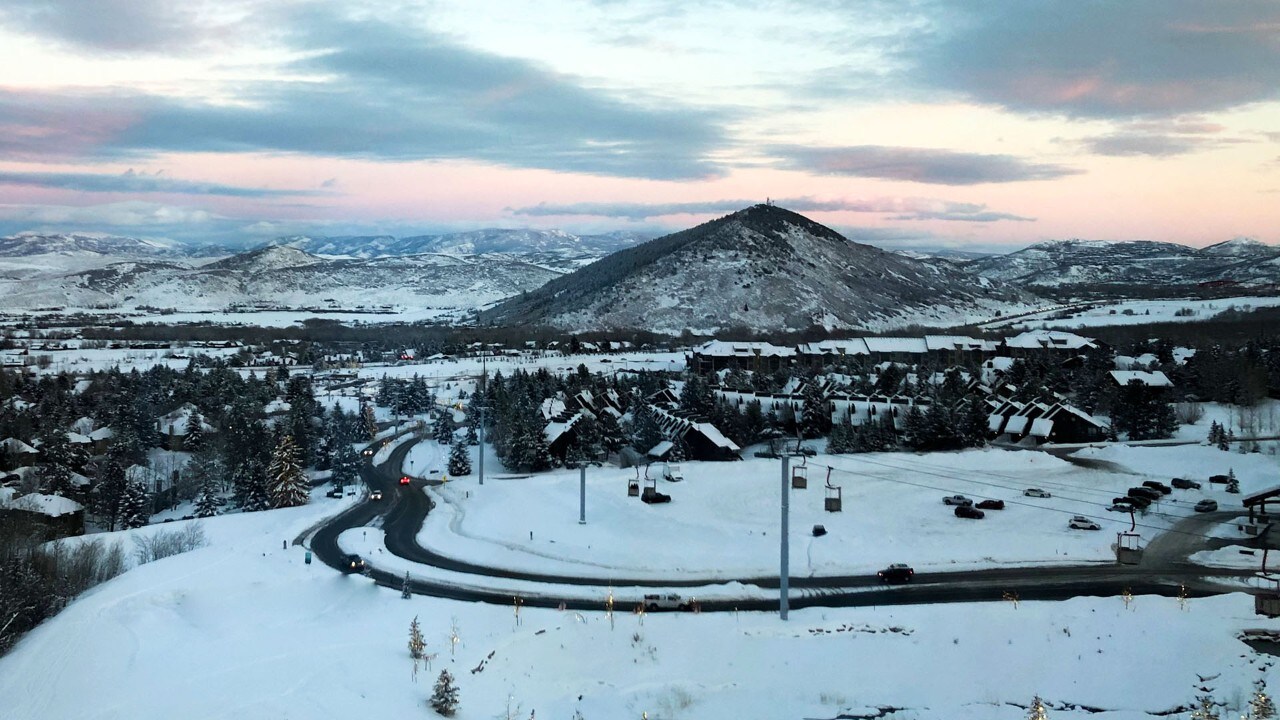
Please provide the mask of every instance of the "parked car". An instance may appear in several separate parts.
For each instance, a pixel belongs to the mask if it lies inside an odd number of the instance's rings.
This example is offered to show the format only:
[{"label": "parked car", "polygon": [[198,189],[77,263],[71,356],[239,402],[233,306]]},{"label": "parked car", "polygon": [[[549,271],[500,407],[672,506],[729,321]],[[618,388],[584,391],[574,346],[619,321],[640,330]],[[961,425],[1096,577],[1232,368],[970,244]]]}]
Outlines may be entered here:
[{"label": "parked car", "polygon": [[896,563],[889,566],[885,569],[878,572],[877,574],[881,582],[889,583],[898,582],[909,582],[913,579],[914,571],[910,566],[900,563]]},{"label": "parked car", "polygon": [[815,537],[820,537],[826,535],[827,531],[824,525],[820,524],[815,524],[812,529],[812,535]]},{"label": "parked car", "polygon": [[1230,482],[1230,476],[1226,475],[1218,474],[1220,475],[1213,475],[1209,477],[1209,482],[1212,484],[1226,484]]},{"label": "parked car", "polygon": [[325,493],[327,497],[334,498],[340,498],[343,496],[343,492],[342,488],[334,488],[329,491]]},{"label": "parked car", "polygon": [[954,513],[958,517],[972,519],[981,519],[985,517],[984,511],[977,509],[970,505],[960,505],[955,507]]},{"label": "parked car", "polygon": [[1141,497],[1153,501],[1159,501],[1163,496],[1161,492],[1152,488],[1140,487],[1132,487],[1128,489],[1128,494],[1132,497]]},{"label": "parked car", "polygon": [[1050,498],[1051,494],[1044,490],[1037,488],[1029,488],[1024,491],[1024,496],[1040,498]]},{"label": "parked car", "polygon": [[988,499],[978,502],[975,506],[976,508],[984,510],[1002,510],[1005,508],[1005,504],[1003,500],[992,499]]},{"label": "parked car", "polygon": [[383,494],[381,490],[374,490],[370,492],[369,499],[372,500],[383,500]]},{"label": "parked car", "polygon": [[1157,481],[1149,480],[1142,482],[1142,486],[1156,490],[1165,495],[1169,494],[1173,491],[1169,486]]},{"label": "parked car", "polygon": [[1203,499],[1194,505],[1194,510],[1197,512],[1213,512],[1218,510],[1218,503],[1212,499]]},{"label": "parked car", "polygon": [[951,495],[943,498],[943,504],[957,506],[972,506],[974,501],[962,495]]},{"label": "parked car", "polygon": [[1152,500],[1147,497],[1128,496],[1127,498],[1130,504],[1141,510],[1145,510],[1152,504]]},{"label": "parked car", "polygon": [[1101,526],[1097,523],[1083,516],[1074,516],[1069,522],[1069,528],[1073,529],[1092,530],[1100,530]]},{"label": "parked car", "polygon": [[344,556],[343,564],[342,568],[344,572],[352,573],[357,572],[363,572],[366,567],[365,561],[358,554],[349,554]]},{"label": "parked car", "polygon": [[1128,503],[1113,502],[1107,509],[1109,511],[1131,513],[1139,509],[1135,505]]},{"label": "parked car", "polygon": [[1184,489],[1201,489],[1201,483],[1192,480],[1181,478],[1173,478],[1171,484],[1173,488]]}]

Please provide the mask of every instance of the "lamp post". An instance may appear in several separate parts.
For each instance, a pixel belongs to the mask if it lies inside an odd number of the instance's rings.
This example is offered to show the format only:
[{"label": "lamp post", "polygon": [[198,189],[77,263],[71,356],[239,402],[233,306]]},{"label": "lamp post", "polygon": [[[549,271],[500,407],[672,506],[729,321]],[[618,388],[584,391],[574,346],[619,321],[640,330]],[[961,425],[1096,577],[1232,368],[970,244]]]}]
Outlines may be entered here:
[{"label": "lamp post", "polygon": [[779,601],[780,619],[784,621],[788,620],[789,602],[789,498],[789,455],[782,455],[781,483],[781,529],[780,552],[780,597]]}]

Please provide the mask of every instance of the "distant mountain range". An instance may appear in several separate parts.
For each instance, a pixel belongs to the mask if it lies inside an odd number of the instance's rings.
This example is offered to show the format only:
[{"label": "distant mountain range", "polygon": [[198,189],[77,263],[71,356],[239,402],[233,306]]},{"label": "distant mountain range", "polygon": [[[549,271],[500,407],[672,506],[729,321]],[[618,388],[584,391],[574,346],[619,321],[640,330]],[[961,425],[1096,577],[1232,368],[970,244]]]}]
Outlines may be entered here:
[{"label": "distant mountain range", "polygon": [[587,257],[601,257],[615,251],[647,240],[650,236],[624,231],[594,235],[575,235],[560,230],[504,229],[495,228],[435,235],[422,235],[398,238],[391,236],[294,236],[277,238],[267,245],[288,245],[314,254],[365,258],[429,253],[458,254],[513,253],[517,254],[534,253]]},{"label": "distant mountain range", "polygon": [[482,321],[504,324],[545,324],[570,330],[644,328],[676,335],[687,329],[700,334],[739,326],[760,330],[798,330],[815,326],[877,330],[917,323],[935,325],[958,324],[1030,307],[1037,299],[1015,287],[999,281],[973,277],[945,262],[926,262],[850,241],[832,229],[773,205],[756,205],[728,216],[615,253],[587,267],[555,279],[538,290],[512,298],[481,314]]},{"label": "distant mountain range", "polygon": [[1161,287],[1220,282],[1237,283],[1245,287],[1268,286],[1280,283],[1280,248],[1249,238],[1236,238],[1200,249],[1172,243],[1148,241],[1121,241],[1115,242],[1068,240],[1042,242],[1009,254],[989,256],[959,263],[961,267],[980,276],[1034,288],[1068,289],[1081,286],[1123,286],[1146,285]]}]

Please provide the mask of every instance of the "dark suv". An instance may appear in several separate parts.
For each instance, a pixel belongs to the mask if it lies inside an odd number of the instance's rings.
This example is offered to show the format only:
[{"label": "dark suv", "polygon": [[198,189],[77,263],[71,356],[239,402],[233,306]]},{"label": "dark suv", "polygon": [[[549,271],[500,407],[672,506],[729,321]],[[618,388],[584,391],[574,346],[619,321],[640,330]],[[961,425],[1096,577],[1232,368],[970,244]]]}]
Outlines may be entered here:
[{"label": "dark suv", "polygon": [[1168,485],[1152,480],[1148,480],[1142,482],[1142,486],[1156,490],[1165,495],[1169,494],[1173,491]]},{"label": "dark suv", "polygon": [[886,583],[901,582],[911,582],[915,571],[907,564],[892,564],[885,569],[878,572],[878,576],[881,581]]},{"label": "dark suv", "polygon": [[344,556],[342,567],[343,571],[349,573],[356,573],[363,572],[366,567],[365,561],[358,554],[349,554]]},{"label": "dark suv", "polygon": [[1201,489],[1201,484],[1200,482],[1182,478],[1173,478],[1171,484],[1173,488],[1184,489]]},{"label": "dark suv", "polygon": [[972,519],[981,519],[985,517],[985,513],[983,511],[967,505],[962,505],[960,506],[956,506],[954,513],[957,517]]},{"label": "dark suv", "polygon": [[1132,497],[1138,497],[1145,498],[1152,501],[1159,501],[1162,497],[1162,493],[1158,490],[1146,487],[1132,487],[1128,489],[1127,494]]}]

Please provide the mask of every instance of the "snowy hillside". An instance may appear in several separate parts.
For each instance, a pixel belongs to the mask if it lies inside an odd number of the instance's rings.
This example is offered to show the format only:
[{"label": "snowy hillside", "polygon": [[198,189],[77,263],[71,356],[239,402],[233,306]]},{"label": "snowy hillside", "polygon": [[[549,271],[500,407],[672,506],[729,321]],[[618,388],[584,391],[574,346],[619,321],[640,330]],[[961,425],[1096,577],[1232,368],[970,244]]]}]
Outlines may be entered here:
[{"label": "snowy hillside", "polygon": [[499,253],[525,254],[532,253],[566,256],[589,256],[594,259],[645,240],[647,236],[626,232],[579,236],[559,230],[515,229],[490,228],[480,230],[433,235],[423,235],[398,238],[391,236],[296,236],[277,238],[268,245],[285,245],[319,255],[342,256],[365,258],[430,253],[473,255]]},{"label": "snowy hillside", "polygon": [[510,323],[545,323],[568,329],[644,328],[676,334],[687,328],[700,333],[741,326],[761,330],[791,330],[811,327],[883,329],[910,324],[956,324],[1029,308],[1034,297],[998,281],[975,279],[945,262],[925,262],[850,241],[829,228],[776,206],[758,205],[729,216],[619,252],[522,297],[509,300],[485,315],[488,320]]},{"label": "snowy hillside", "polygon": [[1267,285],[1280,283],[1280,248],[1246,238],[1238,238],[1201,249],[1166,242],[1136,241],[1115,242],[1071,240],[1041,242],[1014,253],[984,257],[962,264],[964,268],[983,277],[1032,286],[1051,287],[1102,284],[1147,285],[1183,285],[1227,280],[1249,285]]}]

